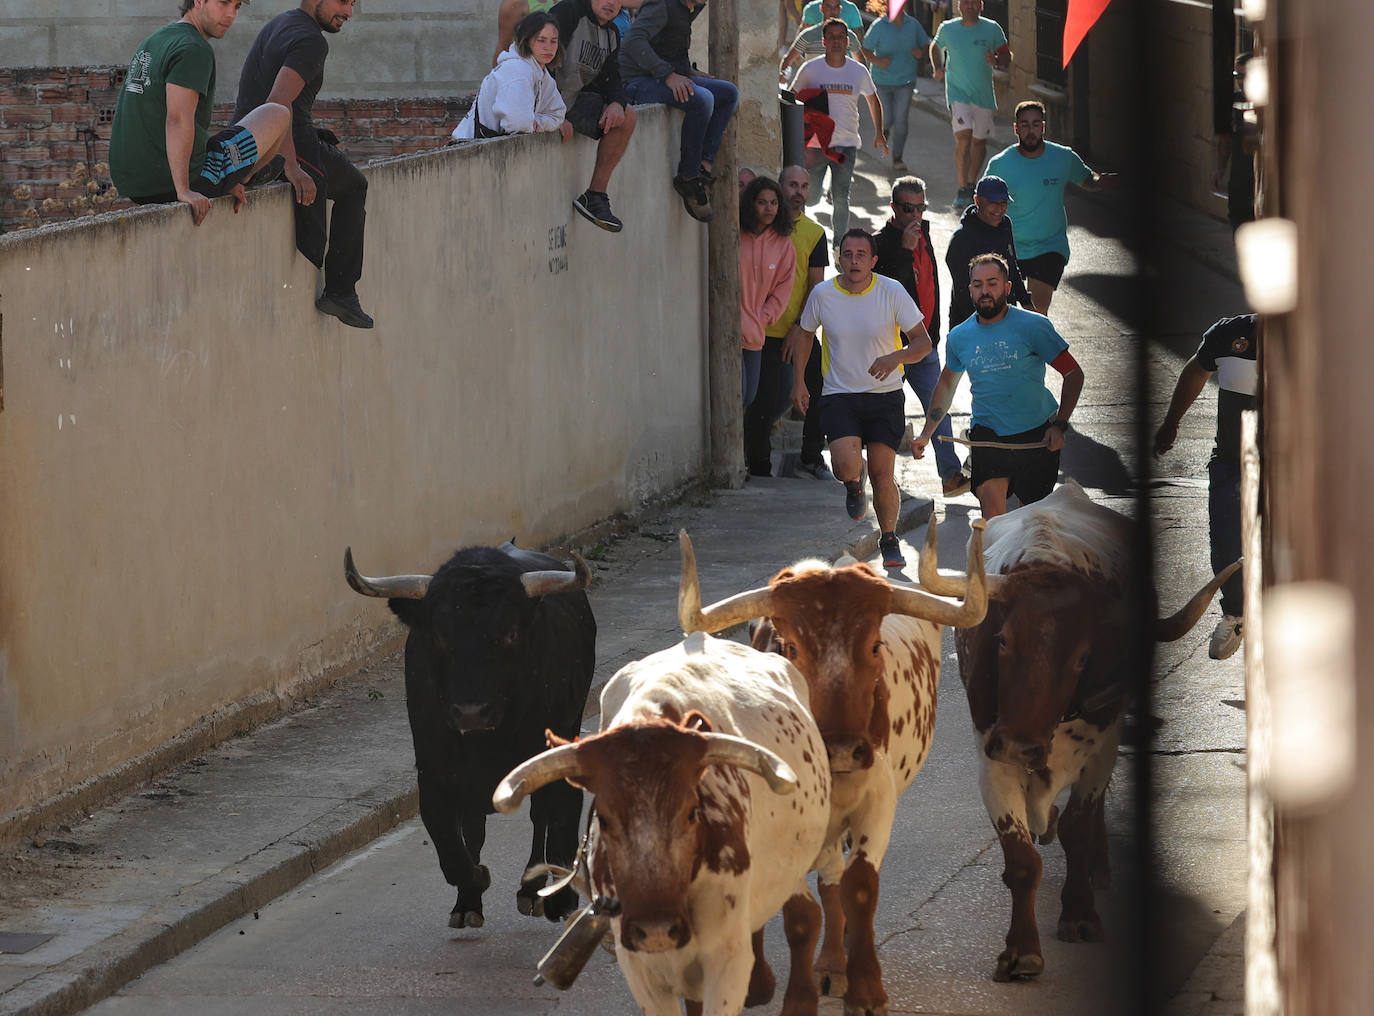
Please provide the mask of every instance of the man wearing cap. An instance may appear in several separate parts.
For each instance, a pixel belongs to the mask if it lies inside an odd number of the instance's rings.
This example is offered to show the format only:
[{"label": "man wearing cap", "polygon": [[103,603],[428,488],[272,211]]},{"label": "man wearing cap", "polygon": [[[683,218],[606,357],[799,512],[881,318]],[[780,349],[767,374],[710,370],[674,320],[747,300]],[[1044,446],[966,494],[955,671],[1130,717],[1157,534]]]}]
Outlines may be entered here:
[{"label": "man wearing cap", "polygon": [[1059,283],[1070,256],[1063,191],[1072,182],[1088,192],[1116,186],[1117,174],[1093,172],[1071,148],[1045,140],[1046,120],[1045,106],[1037,100],[1027,100],[1016,105],[1014,127],[1018,142],[991,159],[987,172],[1005,180],[1016,206],[1015,236],[1020,265],[1028,281],[1028,286],[1036,310],[1047,315],[1054,291]]},{"label": "man wearing cap", "polygon": [[[950,331],[946,343],[946,365],[936,386],[924,428],[912,442],[913,453],[918,459],[948,411],[962,373],[969,373],[972,391],[972,439],[976,442],[1014,445],[1010,448],[975,446],[971,460],[971,485],[985,519],[1007,512],[1007,498],[1014,493],[1023,505],[1040,500],[1052,491],[1058,476],[1059,452],[1083,386],[1084,374],[1047,317],[1008,305],[1010,286],[1007,264],[996,254],[982,254],[972,260],[969,288],[978,314]],[[1064,377],[1058,401],[1045,385],[1045,368],[1050,365]]]},{"label": "man wearing cap", "polygon": [[984,176],[975,187],[974,203],[965,209],[958,228],[950,239],[945,258],[952,280],[949,325],[951,329],[973,315],[974,307],[969,292],[969,263],[978,254],[995,253],[1004,258],[1008,265],[1012,289],[1011,302],[1026,309],[1033,309],[1033,303],[1025,285],[1017,259],[1013,235],[1012,219],[1006,215],[1011,198],[1004,180],[994,176]]},{"label": "man wearing cap", "polygon": [[[938,267],[929,234],[929,224],[924,217],[927,206],[924,181],[914,176],[905,176],[894,182],[891,205],[892,215],[876,236],[878,260],[874,271],[899,282],[917,304],[933,348],[922,360],[905,368],[906,380],[927,413],[941,369],[938,345],[940,338]],[[946,498],[958,496],[969,491],[969,483],[951,443],[938,442],[935,449],[936,464]],[[947,417],[936,430],[937,435],[953,436]]]},{"label": "man wearing cap", "polygon": [[958,188],[955,204],[960,210],[972,200],[974,185],[982,172],[987,142],[994,132],[994,120],[997,104],[993,76],[993,70],[1009,68],[1012,58],[1005,33],[997,22],[982,16],[983,0],[958,0],[959,19],[942,21],[936,32],[930,52],[934,80],[946,82],[946,104],[951,112],[951,124],[955,139],[955,158]]}]

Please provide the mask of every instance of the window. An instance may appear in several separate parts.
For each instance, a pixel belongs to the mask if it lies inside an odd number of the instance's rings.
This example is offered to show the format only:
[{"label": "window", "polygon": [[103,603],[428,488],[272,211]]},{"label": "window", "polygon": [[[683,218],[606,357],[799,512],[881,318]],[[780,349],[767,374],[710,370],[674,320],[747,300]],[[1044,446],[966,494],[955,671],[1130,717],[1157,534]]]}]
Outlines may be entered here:
[{"label": "window", "polygon": [[1036,41],[1036,75],[1039,80],[1047,84],[1063,87],[1067,85],[1067,73],[1063,65],[1063,38],[1067,9],[1067,0],[1037,0],[1035,11]]}]

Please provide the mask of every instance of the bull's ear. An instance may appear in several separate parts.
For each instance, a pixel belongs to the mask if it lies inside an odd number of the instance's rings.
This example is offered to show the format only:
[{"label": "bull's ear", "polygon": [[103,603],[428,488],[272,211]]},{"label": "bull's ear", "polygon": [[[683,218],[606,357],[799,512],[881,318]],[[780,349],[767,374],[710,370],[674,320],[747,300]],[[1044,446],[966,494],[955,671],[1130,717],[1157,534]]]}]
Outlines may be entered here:
[{"label": "bull's ear", "polygon": [[424,625],[428,619],[428,615],[424,600],[394,597],[387,600],[389,609],[409,628],[413,629]]},{"label": "bull's ear", "polygon": [[703,714],[696,710],[690,710],[680,725],[689,730],[693,730],[702,733],[708,733],[712,732],[712,726],[710,722]]}]

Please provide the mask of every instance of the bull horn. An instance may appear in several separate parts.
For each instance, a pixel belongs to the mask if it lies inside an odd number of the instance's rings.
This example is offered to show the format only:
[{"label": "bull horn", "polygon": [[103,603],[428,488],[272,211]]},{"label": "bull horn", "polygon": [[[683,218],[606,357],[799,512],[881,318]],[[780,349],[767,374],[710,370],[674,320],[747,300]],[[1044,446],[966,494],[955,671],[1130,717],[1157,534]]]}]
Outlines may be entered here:
[{"label": "bull horn", "polygon": [[[921,587],[940,596],[964,597],[967,577],[963,582],[953,576],[941,575],[938,571],[937,528],[936,521],[933,515],[929,523],[924,547],[918,556],[918,580]],[[1002,582],[1002,576],[985,574],[985,583],[989,599],[996,599]],[[986,526],[985,520],[976,520],[974,526]]]},{"label": "bull horn", "polygon": [[1157,620],[1155,634],[1158,642],[1170,642],[1179,639],[1191,629],[1203,615],[1216,592],[1242,564],[1242,559],[1234,562],[1218,574],[1197,593],[1180,610],[1170,617]]},{"label": "bull horn", "polygon": [[770,616],[772,609],[772,590],[766,587],[741,593],[706,608],[702,609],[698,577],[693,546],[686,530],[682,529],[679,534],[682,560],[678,608],[679,622],[685,634],[696,632],[716,633],[740,623],[759,617]]},{"label": "bull horn", "polygon": [[526,572],[521,575],[521,581],[527,596],[532,598],[547,595],[585,590],[590,582],[590,569],[584,559],[574,551],[570,553],[574,560],[574,571],[570,572],[563,569]]},{"label": "bull horn", "polygon": [[575,776],[581,771],[576,756],[578,743],[569,743],[549,749],[531,758],[506,775],[494,792],[492,802],[496,810],[502,813],[511,813],[518,809],[524,798],[535,791],[557,780]]},{"label": "bull horn", "polygon": [[702,763],[706,765],[730,765],[749,770],[761,776],[775,793],[782,795],[793,793],[798,787],[798,778],[792,769],[781,757],[769,750],[740,737],[718,733],[702,734],[710,743]]},{"label": "bull horn", "polygon": [[387,598],[416,599],[423,599],[433,576],[427,575],[402,575],[383,577],[370,577],[361,575],[354,566],[350,546],[345,551],[345,577],[348,584],[355,592],[367,596]]},{"label": "bull horn", "polygon": [[909,615],[952,627],[969,627],[979,624],[986,615],[988,603],[987,584],[983,560],[983,534],[986,524],[982,519],[972,523],[972,533],[968,548],[968,576],[965,589],[959,590],[964,600],[956,606],[921,589],[893,585],[890,612]]}]

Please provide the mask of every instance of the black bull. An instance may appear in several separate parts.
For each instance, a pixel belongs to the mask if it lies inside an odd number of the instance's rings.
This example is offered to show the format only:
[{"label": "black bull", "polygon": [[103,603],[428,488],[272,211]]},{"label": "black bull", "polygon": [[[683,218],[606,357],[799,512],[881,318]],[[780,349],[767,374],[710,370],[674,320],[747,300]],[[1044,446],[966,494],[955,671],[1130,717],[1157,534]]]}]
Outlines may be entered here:
[{"label": "black bull", "polygon": [[[576,738],[594,670],[596,625],[584,591],[589,572],[579,557],[575,573],[553,558],[506,544],[499,548],[479,547],[460,550],[432,576],[367,577],[359,575],[346,551],[346,578],[355,592],[388,598],[388,606],[409,629],[405,650],[406,696],[418,775],[420,813],[448,882],[459,890],[448,924],[453,928],[483,926],[482,894],[490,884],[489,871],[479,862],[493,793],[504,774],[545,749],[546,728],[567,739]],[[545,899],[536,894],[546,881],[539,865],[571,866],[576,850],[582,792],[559,780],[531,795],[533,843],[516,901],[521,912],[558,921],[576,909],[577,895],[568,887]]]}]

